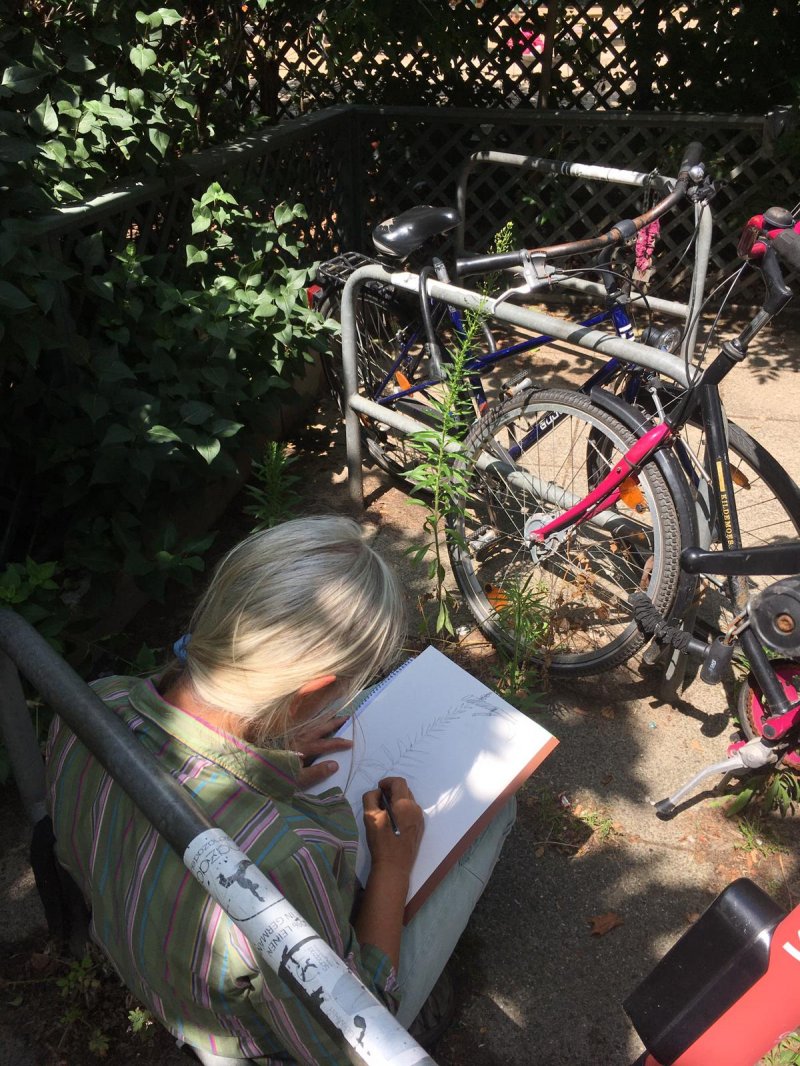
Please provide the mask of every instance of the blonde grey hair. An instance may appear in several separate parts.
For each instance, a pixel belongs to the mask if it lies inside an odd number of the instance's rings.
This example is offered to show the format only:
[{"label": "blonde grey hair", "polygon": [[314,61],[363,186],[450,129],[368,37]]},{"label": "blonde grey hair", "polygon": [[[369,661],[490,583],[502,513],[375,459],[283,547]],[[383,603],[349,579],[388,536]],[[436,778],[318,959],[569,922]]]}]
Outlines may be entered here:
[{"label": "blonde grey hair", "polygon": [[246,723],[246,735],[257,744],[286,741],[291,733],[289,712],[293,698],[305,681],[331,674],[338,678],[334,696],[350,699],[377,673],[389,666],[397,653],[405,631],[405,609],[399,582],[387,564],[365,541],[361,529],[353,520],[336,515],[295,519],[245,539],[222,559],[192,617],[185,669],[196,696],[207,705],[226,712]]}]

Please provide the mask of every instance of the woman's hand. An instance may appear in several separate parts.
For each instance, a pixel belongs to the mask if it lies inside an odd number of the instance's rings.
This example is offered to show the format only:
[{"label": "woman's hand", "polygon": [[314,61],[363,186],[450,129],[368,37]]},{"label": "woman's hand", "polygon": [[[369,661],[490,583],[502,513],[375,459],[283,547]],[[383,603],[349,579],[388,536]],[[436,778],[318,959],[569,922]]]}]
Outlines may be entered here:
[{"label": "woman's hand", "polygon": [[338,752],[349,751],[352,747],[352,741],[341,738],[333,738],[330,734],[342,725],[342,718],[332,714],[302,727],[292,738],[292,745],[301,757],[303,766],[298,775],[298,782],[301,789],[305,789],[322,782],[337,771],[339,765],[337,761],[329,759],[315,761],[320,756],[325,756]]},{"label": "woman's hand", "polygon": [[[395,968],[399,966],[402,925],[410,874],[421,841],[424,825],[424,814],[403,778],[389,777],[379,781],[379,788],[363,794],[365,830],[372,863],[360,909],[355,922],[356,934],[360,943],[374,945],[387,954]],[[380,803],[384,795],[388,797],[399,834],[395,834],[388,813]]]},{"label": "woman's hand", "polygon": [[[405,779],[398,777],[388,777],[381,780],[377,789],[365,793],[363,797],[364,819],[367,842],[371,857],[373,870],[384,866],[392,868],[396,874],[409,875],[418,851],[424,828],[424,815],[421,807],[417,804]],[[399,834],[395,834],[389,816],[382,803],[383,795],[388,798]]]}]

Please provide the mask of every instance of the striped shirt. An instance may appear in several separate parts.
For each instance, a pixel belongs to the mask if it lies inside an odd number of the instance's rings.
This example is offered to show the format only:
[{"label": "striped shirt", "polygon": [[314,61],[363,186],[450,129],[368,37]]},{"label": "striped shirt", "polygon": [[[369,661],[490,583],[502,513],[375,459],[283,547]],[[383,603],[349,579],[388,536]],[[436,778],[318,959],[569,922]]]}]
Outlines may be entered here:
[{"label": "striped shirt", "polygon": [[[58,859],[80,885],[92,911],[92,935],[119,972],[124,983],[179,1040],[218,1055],[251,1058],[267,1066],[294,1059],[303,1064],[345,1064],[347,1060],[275,974],[256,957],[247,939],[188,872],[179,858],[65,724],[56,717],[48,740],[47,775]],[[93,688],[159,762],[204,808],[209,818],[229,834],[368,987],[394,1012],[398,1003],[396,975],[387,956],[373,945],[359,945],[349,921],[355,892],[356,827],[352,811],[338,788],[313,797],[298,791],[299,758],[293,753],[255,748],[166,703],[151,680],[113,676],[94,683]]]}]

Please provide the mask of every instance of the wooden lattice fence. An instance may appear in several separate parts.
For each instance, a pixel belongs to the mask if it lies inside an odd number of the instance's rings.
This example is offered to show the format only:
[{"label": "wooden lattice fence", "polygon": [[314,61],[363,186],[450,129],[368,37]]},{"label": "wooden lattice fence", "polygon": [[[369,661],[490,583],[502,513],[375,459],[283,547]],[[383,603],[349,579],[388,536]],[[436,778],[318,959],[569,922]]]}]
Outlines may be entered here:
[{"label": "wooden lattice fence", "polygon": [[443,106],[528,107],[588,110],[605,109],[751,111],[791,102],[794,91],[793,47],[800,43],[800,12],[793,0],[777,0],[771,5],[718,4],[718,0],[684,0],[675,4],[654,0],[551,0],[547,2],[500,0],[453,0],[432,4],[415,0],[377,4],[371,20],[358,5],[328,3],[322,11],[311,6],[267,4],[263,13],[252,3],[247,9],[251,78],[246,108],[277,119],[336,103],[421,104]]},{"label": "wooden lattice fence", "polygon": [[[675,116],[610,112],[602,114],[410,108],[336,107],[280,125],[246,140],[184,158],[171,174],[159,180],[116,190],[86,205],[62,209],[41,219],[41,239],[67,263],[80,262],[81,241],[100,232],[106,252],[117,250],[132,238],[144,254],[178,248],[188,233],[192,202],[213,179],[267,213],[280,200],[305,203],[309,215],[304,234],[308,262],[344,249],[371,251],[370,231],[377,221],[419,203],[454,204],[459,170],[473,151],[490,149],[673,174],[688,140],[701,140],[711,169],[722,179],[713,207],[716,222],[709,283],[713,284],[735,262],[735,245],[743,222],[755,211],[777,202],[793,208],[798,173],[782,156],[771,118],[727,116]],[[643,208],[642,191],[619,186],[591,184],[579,180],[530,174],[495,165],[478,169],[469,180],[466,219],[466,248],[484,251],[500,228],[513,219],[519,244],[532,248],[568,234],[577,237],[602,230]],[[664,295],[684,293],[688,273],[681,257],[691,234],[691,214],[687,209],[663,226],[658,248],[658,277],[666,281]]]},{"label": "wooden lattice fence", "polygon": [[[361,180],[365,183],[361,246],[368,251],[370,228],[384,217],[420,202],[453,204],[459,169],[472,152],[487,149],[615,166],[646,172],[657,169],[663,174],[675,174],[684,148],[691,139],[703,142],[708,166],[720,180],[713,206],[715,229],[709,283],[716,282],[735,260],[735,247],[743,223],[754,212],[776,203],[794,207],[798,174],[780,152],[780,139],[774,142],[772,119],[736,116],[678,116],[608,112],[601,114],[538,112],[534,113],[419,109],[357,109],[361,150]],[[494,234],[509,220],[514,220],[519,243],[531,247],[598,232],[644,208],[641,190],[533,174],[495,165],[477,170],[468,184],[466,248],[486,250]],[[687,267],[680,260],[692,231],[692,213],[688,208],[663,225],[659,243],[658,275],[676,295],[688,278]]]}]

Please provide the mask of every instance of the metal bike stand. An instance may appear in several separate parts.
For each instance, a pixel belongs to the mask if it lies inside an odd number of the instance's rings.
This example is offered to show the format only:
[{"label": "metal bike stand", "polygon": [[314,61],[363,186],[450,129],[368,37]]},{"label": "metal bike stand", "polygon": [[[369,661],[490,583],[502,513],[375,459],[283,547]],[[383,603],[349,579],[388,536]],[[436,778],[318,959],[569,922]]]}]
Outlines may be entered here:
[{"label": "metal bike stand", "polygon": [[[656,371],[685,387],[688,383],[684,360],[676,355],[529,309],[505,303],[493,308],[493,301],[469,290],[428,278],[426,288],[430,297],[464,309],[478,310],[499,321],[559,339],[609,358],[613,356]],[[396,289],[416,294],[419,290],[419,275],[409,272],[391,273],[378,264],[359,267],[351,274],[342,292],[341,315],[343,372],[346,403],[346,442],[348,481],[351,499],[363,508],[362,455],[359,414],[366,415],[405,434],[431,430],[415,419],[361,396],[358,392],[357,363],[357,334],[355,316],[356,297],[361,288],[369,281],[388,283]],[[460,451],[458,442],[452,441],[447,450]],[[487,457],[481,457],[485,464],[493,461]]]},{"label": "metal bike stand", "polygon": [[30,820],[35,824],[46,815],[44,766],[20,683],[20,672],[84,744],[179,855],[190,872],[248,938],[253,947],[356,1066],[435,1066],[434,1061],[418,1044],[237,845],[174,780],[68,664],[60,658],[30,624],[8,609],[0,609],[0,727],[11,759],[12,769]]}]

